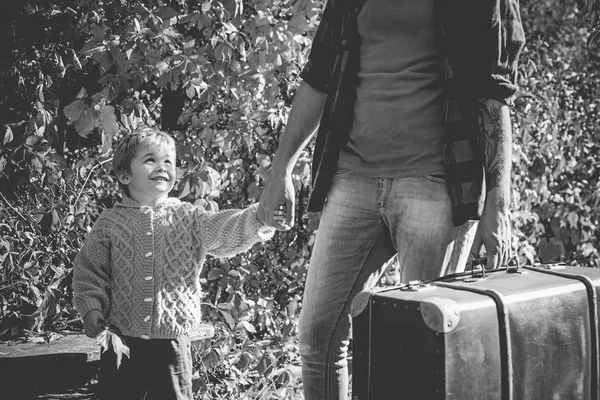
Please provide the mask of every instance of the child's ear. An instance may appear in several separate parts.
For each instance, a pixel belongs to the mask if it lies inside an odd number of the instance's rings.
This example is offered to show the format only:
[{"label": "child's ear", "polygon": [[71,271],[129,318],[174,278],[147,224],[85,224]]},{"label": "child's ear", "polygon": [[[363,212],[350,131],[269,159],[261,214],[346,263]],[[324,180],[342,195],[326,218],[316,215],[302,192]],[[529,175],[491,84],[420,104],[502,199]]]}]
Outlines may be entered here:
[{"label": "child's ear", "polygon": [[118,176],[117,176],[120,183],[126,185],[131,182],[130,181],[129,176],[125,173],[118,173]]}]

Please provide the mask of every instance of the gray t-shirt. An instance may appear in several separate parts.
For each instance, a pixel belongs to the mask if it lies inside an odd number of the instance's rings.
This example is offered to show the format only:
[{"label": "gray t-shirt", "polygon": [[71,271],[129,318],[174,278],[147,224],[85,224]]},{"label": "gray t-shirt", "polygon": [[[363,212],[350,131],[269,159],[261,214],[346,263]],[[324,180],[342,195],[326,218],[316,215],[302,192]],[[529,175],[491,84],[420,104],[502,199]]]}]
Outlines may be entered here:
[{"label": "gray t-shirt", "polygon": [[444,123],[442,93],[443,78],[440,57],[436,47],[436,20],[434,10],[434,0],[367,0],[358,17],[358,27],[361,40],[360,49],[360,69],[358,75],[357,97],[354,109],[354,118],[347,145],[341,151],[338,166],[366,176],[377,177],[400,178],[443,173],[442,146]]}]

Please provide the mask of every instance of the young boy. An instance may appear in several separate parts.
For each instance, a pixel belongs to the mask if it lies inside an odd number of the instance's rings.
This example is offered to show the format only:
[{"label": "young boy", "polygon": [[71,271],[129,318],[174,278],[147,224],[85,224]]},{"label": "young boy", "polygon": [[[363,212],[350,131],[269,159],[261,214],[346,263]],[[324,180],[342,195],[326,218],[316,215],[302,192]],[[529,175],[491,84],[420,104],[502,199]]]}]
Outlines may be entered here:
[{"label": "young boy", "polygon": [[[116,148],[113,160],[114,169],[121,188],[125,195],[121,202],[101,213],[74,262],[74,306],[83,317],[86,336],[95,337],[109,327],[120,332],[131,353],[117,366],[117,356],[112,348],[102,353],[99,386],[100,398],[104,400],[127,399],[189,400],[193,398],[191,386],[192,364],[190,341],[187,333],[199,324],[201,291],[199,277],[205,256],[226,257],[248,250],[254,243],[272,238],[274,230],[259,223],[256,217],[256,204],[242,210],[233,209],[217,212],[206,212],[201,208],[168,196],[176,181],[176,149],[174,140],[164,132],[145,128],[128,136]],[[278,218],[284,220],[284,211],[277,211]]]}]

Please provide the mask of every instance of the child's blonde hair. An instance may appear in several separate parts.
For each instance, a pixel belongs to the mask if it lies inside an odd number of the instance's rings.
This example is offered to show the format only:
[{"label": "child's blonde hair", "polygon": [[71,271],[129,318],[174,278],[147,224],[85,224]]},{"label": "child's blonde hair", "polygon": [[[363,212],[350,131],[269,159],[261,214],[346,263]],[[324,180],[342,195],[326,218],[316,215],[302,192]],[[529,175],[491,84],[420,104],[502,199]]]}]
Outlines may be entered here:
[{"label": "child's blonde hair", "polygon": [[121,183],[119,179],[119,174],[124,173],[131,174],[131,162],[136,155],[139,148],[143,145],[153,142],[164,143],[175,146],[175,141],[168,133],[152,128],[143,128],[132,133],[124,137],[114,150],[113,161],[113,171],[118,181],[120,189],[127,195],[129,195],[127,186]]}]

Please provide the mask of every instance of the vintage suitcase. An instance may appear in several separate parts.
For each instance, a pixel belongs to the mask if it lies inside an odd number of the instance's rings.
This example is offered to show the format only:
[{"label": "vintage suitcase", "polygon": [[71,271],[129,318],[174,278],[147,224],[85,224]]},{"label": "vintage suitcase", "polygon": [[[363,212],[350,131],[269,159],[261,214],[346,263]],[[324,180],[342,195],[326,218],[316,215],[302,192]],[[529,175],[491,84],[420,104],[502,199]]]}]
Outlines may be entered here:
[{"label": "vintage suitcase", "polygon": [[542,400],[599,399],[598,316],[597,296],[600,283],[600,269],[553,264],[528,267],[510,267],[485,273],[480,269],[463,274],[457,274],[427,283],[415,282],[400,286],[359,292],[352,304],[353,327],[352,398],[358,400],[406,399],[505,400]]}]

